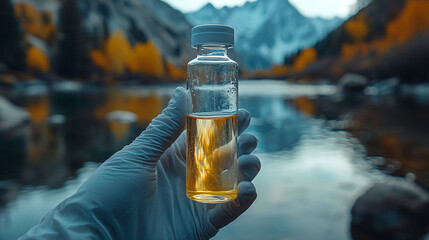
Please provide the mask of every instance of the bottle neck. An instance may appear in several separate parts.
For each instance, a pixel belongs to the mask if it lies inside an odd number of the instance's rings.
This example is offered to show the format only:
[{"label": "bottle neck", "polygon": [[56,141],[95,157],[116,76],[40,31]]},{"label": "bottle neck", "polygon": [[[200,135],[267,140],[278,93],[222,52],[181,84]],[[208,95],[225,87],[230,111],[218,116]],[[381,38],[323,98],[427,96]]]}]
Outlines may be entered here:
[{"label": "bottle neck", "polygon": [[198,57],[228,57],[227,54],[227,49],[228,49],[227,45],[198,45],[197,47],[197,51]]}]

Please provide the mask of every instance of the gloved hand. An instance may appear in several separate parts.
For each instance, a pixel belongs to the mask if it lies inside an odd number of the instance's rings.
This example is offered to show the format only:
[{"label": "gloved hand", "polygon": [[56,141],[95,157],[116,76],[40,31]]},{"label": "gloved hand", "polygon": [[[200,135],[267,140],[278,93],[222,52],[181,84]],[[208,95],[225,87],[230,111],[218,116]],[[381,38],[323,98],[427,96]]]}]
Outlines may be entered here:
[{"label": "gloved hand", "polygon": [[[239,138],[239,156],[240,182],[238,186],[238,196],[236,200],[220,204],[204,204],[189,200],[186,196],[186,135],[183,131],[185,123],[186,95],[185,89],[180,87],[175,90],[174,95],[167,108],[156,118],[152,122],[145,131],[130,144],[120,151],[116,153],[100,166],[75,194],[61,203],[47,214],[39,225],[35,226],[19,239],[182,239],[207,239],[215,235],[219,229],[230,223],[240,215],[252,204],[256,197],[256,190],[251,181],[260,170],[260,161],[255,155],[248,155],[255,149],[257,142],[256,138],[248,133],[241,134]],[[244,110],[239,110],[239,133],[243,132],[248,126],[250,121],[249,113]]]}]

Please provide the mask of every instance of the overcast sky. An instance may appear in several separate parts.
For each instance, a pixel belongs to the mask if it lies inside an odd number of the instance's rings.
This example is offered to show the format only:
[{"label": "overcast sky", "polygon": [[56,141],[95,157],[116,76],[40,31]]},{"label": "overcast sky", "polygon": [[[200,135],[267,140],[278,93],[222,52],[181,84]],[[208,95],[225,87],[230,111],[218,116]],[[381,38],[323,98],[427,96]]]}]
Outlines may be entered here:
[{"label": "overcast sky", "polygon": [[[311,17],[318,16],[330,18],[335,16],[344,17],[348,16],[351,11],[351,7],[356,0],[288,0],[303,14]],[[231,6],[242,5],[248,0],[162,0],[183,12],[189,12],[194,11],[200,8],[209,2],[210,2],[216,7]]]}]

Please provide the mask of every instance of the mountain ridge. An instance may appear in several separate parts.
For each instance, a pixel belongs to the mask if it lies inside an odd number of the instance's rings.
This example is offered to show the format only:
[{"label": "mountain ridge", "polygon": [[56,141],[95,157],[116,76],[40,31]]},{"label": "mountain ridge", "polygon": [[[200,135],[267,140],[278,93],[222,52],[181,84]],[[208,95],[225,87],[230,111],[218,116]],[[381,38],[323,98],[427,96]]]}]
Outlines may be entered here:
[{"label": "mountain ridge", "polygon": [[215,8],[210,2],[197,11],[185,14],[189,22],[194,25],[213,23],[225,24],[230,25],[235,28],[236,38],[236,49],[244,66],[250,69],[255,69],[268,68],[274,63],[278,64],[282,62],[285,56],[295,53],[299,50],[315,43],[340,24],[342,20],[338,18],[329,19],[304,17],[288,0],[277,0],[269,1],[260,0],[252,2],[247,2],[241,6]]},{"label": "mountain ridge", "polygon": [[[161,0],[76,0],[79,9],[82,25],[88,38],[89,49],[96,49],[116,31],[121,31],[126,37],[132,46],[138,43],[145,42],[149,40],[155,45],[167,62],[170,62],[179,67],[183,67],[194,55],[194,51],[190,46],[190,36],[191,26],[182,13]],[[17,4],[24,3],[41,12],[48,12],[52,15],[52,19],[56,28],[59,28],[59,12],[63,2],[59,0],[12,0],[12,4]],[[55,45],[50,45],[46,41],[44,46],[41,39],[36,39],[34,34],[27,32],[27,40],[32,45],[36,45],[46,53],[50,54],[56,47]],[[23,25],[27,24],[25,20],[20,19]],[[58,36],[61,37],[60,31]]]}]

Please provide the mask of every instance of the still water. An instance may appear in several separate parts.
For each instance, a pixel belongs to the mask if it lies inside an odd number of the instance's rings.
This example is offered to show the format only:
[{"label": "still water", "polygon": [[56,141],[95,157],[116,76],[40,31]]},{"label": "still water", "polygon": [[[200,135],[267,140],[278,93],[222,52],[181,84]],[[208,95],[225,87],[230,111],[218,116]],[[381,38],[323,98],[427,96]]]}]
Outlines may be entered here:
[{"label": "still water", "polygon": [[[427,114],[427,101],[391,96],[359,96],[351,100],[336,99],[334,87],[327,85],[297,85],[274,81],[240,81],[240,107],[248,109],[252,116],[252,122],[247,131],[254,133],[260,141],[255,153],[262,161],[262,170],[254,181],[258,194],[257,200],[249,210],[233,223],[221,230],[214,239],[350,239],[351,209],[356,199],[376,182],[398,177],[415,182],[429,189],[428,145],[429,133],[424,121],[429,120]],[[14,103],[25,108],[30,114],[32,123],[0,133],[0,239],[15,239],[41,220],[43,216],[65,198],[73,194],[83,181],[108,157],[139,134],[167,103],[175,86],[127,86],[111,88],[89,87],[69,83],[53,87],[53,91],[43,87],[26,87],[10,96]],[[112,112],[116,110],[123,110],[128,112]]]}]

